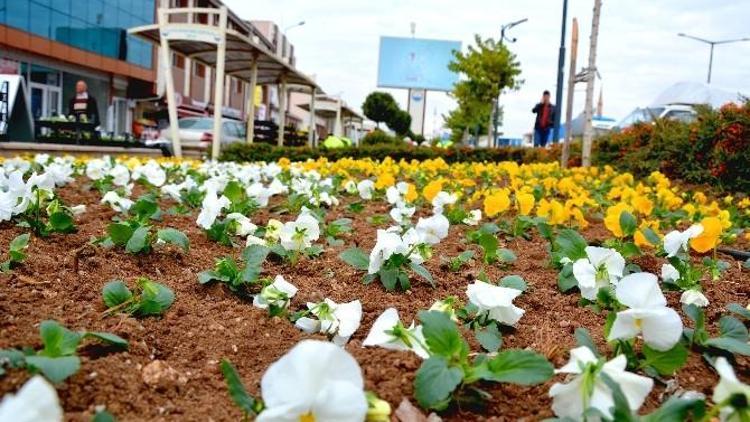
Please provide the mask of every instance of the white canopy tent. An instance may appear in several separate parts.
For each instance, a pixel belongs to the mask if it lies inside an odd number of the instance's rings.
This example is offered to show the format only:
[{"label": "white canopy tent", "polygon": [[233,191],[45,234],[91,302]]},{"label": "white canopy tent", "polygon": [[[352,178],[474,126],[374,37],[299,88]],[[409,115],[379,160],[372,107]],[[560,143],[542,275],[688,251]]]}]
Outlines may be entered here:
[{"label": "white canopy tent", "polygon": [[[278,145],[283,145],[285,120],[287,105],[286,96],[289,89],[308,90],[313,97],[322,91],[312,79],[297,70],[283,59],[254,40],[250,33],[246,34],[227,23],[228,12],[226,6],[218,8],[158,8],[158,23],[128,29],[129,33],[161,46],[160,71],[164,72],[172,141],[175,155],[179,158],[182,154],[177,122],[177,112],[171,62],[171,50],[216,69],[214,96],[214,125],[211,156],[214,160],[219,156],[221,141],[221,111],[224,99],[224,76],[229,75],[249,83],[250,94],[248,104],[247,141],[252,142],[254,135],[254,93],[256,85],[280,85]],[[184,16],[206,15],[205,23],[185,22]],[[184,19],[170,19],[177,16]]]},{"label": "white canopy tent", "polygon": [[716,88],[706,84],[698,82],[677,82],[660,93],[649,106],[651,108],[677,104],[686,105],[708,104],[712,107],[717,108],[729,102],[738,102],[741,95],[737,92],[732,92]]}]

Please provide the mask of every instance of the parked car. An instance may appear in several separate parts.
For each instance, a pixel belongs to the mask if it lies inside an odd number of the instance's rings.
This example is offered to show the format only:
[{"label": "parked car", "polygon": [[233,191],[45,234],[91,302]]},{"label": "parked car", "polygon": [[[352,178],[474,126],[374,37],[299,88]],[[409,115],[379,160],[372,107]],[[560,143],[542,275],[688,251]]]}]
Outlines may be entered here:
[{"label": "parked car", "polygon": [[644,108],[637,108],[619,122],[617,127],[621,129],[632,125],[639,122],[644,122],[648,123],[660,118],[664,118],[686,122],[690,122],[694,120],[697,114],[691,105],[672,104],[663,106]]},{"label": "parked car", "polygon": [[[214,121],[212,117],[186,117],[178,120],[178,127],[181,144],[184,149],[190,149],[209,150],[213,139],[213,127]],[[223,119],[222,124],[222,129],[221,142],[223,146],[235,142],[244,142],[246,139],[246,127],[244,122],[230,119]],[[171,143],[171,130],[169,126],[161,130],[159,139]]]}]

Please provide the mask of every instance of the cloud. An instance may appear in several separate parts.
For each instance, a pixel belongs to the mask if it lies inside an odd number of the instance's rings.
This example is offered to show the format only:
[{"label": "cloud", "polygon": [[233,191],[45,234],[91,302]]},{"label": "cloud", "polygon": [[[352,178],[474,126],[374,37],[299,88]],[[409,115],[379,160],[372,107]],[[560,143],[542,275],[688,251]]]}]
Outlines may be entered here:
[{"label": "cloud", "polygon": [[[410,22],[417,22],[416,33],[417,37],[461,40],[465,46],[472,42],[475,33],[486,37],[498,37],[501,24],[526,17],[529,21],[513,29],[511,34],[519,39],[511,48],[521,61],[524,84],[518,91],[504,93],[500,100],[505,112],[501,130],[508,136],[517,137],[530,130],[533,122],[530,111],[544,89],[555,90],[560,32],[561,2],[552,0],[525,2],[506,0],[378,0],[281,0],[254,2],[243,0],[224,0],[227,5],[244,19],[264,19],[276,21],[281,27],[304,19],[306,26],[290,30],[288,35],[295,47],[298,67],[304,72],[315,75],[323,88],[332,95],[341,92],[344,100],[358,109],[367,94],[376,89],[378,42],[381,35],[409,36]],[[680,31],[711,39],[750,36],[750,8],[746,0],[612,0],[603,2],[597,63],[602,79],[596,81],[595,101],[603,84],[605,114],[620,119],[635,107],[649,104],[661,91],[677,81],[705,81],[708,63],[709,49],[707,45],[676,36]],[[734,91],[750,92],[750,42],[715,47],[712,85]],[[569,18],[578,17],[580,29],[578,69],[586,65],[593,1],[569,1]],[[427,97],[426,131],[443,123],[440,117],[456,105],[445,93],[430,92]],[[575,92],[574,115],[581,111],[584,101],[584,85],[578,85]],[[406,90],[388,90],[404,107],[407,100]],[[565,44],[570,42],[570,21]],[[565,73],[569,69],[566,56]]]}]

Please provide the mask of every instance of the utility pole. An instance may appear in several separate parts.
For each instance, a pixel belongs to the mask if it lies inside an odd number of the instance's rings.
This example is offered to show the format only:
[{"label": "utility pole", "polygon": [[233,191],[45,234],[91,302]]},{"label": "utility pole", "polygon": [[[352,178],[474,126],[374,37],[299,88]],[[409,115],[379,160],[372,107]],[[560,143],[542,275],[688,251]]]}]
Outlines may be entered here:
[{"label": "utility pole", "polygon": [[552,143],[557,143],[559,139],[559,131],[561,118],[562,100],[562,90],[564,74],[563,70],[565,61],[565,39],[566,33],[567,11],[568,0],[563,0],[562,26],[558,62],[558,69],[556,91],[555,104],[556,110],[554,118]]},{"label": "utility pole", "polygon": [[594,84],[596,73],[596,54],[600,15],[601,7],[602,3],[601,0],[594,0],[594,5],[592,23],[592,28],[590,38],[590,44],[588,66],[586,70],[587,81],[585,107],[585,116],[582,149],[582,165],[588,168],[591,164],[591,154],[593,134],[592,120],[593,114],[593,106]]},{"label": "utility pole", "polygon": [[711,84],[712,67],[713,63],[714,47],[717,45],[727,44],[739,42],[745,42],[750,41],[750,37],[741,38],[733,39],[729,39],[717,41],[713,41],[683,33],[676,34],[681,37],[689,38],[700,42],[705,43],[710,45],[710,52],[708,69],[707,84]]},{"label": "utility pole", "polygon": [[[572,137],[572,120],[574,93],[576,78],[576,69],[579,31],[577,19],[573,17],[572,26],[570,61],[567,89],[566,110],[565,137],[562,151],[561,164],[561,168],[567,168],[570,153],[569,148]],[[560,104],[557,109],[561,109]]]}]

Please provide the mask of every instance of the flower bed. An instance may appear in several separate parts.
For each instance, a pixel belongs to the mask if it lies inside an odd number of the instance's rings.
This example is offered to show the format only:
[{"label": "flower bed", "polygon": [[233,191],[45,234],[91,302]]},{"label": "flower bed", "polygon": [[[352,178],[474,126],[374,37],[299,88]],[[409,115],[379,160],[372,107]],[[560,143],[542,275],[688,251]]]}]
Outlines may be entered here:
[{"label": "flower bed", "polygon": [[[404,412],[436,412],[446,421],[580,416],[586,404],[607,417],[633,411],[680,419],[706,405],[710,415],[741,408],[740,388],[730,384],[733,370],[744,382],[750,366],[747,332],[750,272],[731,258],[715,251],[720,244],[747,250],[750,202],[746,197],[713,198],[709,193],[685,191],[657,172],[639,180],[608,168],[561,170],[557,164],[488,164],[351,160],[249,164],[95,159],[79,160],[39,156],[31,160],[5,160],[0,181],[0,245],[10,245],[3,271],[0,394],[16,393],[35,373],[39,376],[16,395],[16,406],[44,410],[52,421],[58,419],[57,396],[67,419],[86,420],[103,409],[122,420],[237,420],[246,412],[274,421],[273,414],[320,421],[337,412],[347,420],[381,420],[388,413],[405,422]],[[413,408],[396,410],[406,397]],[[38,394],[27,402],[27,390]]]}]

